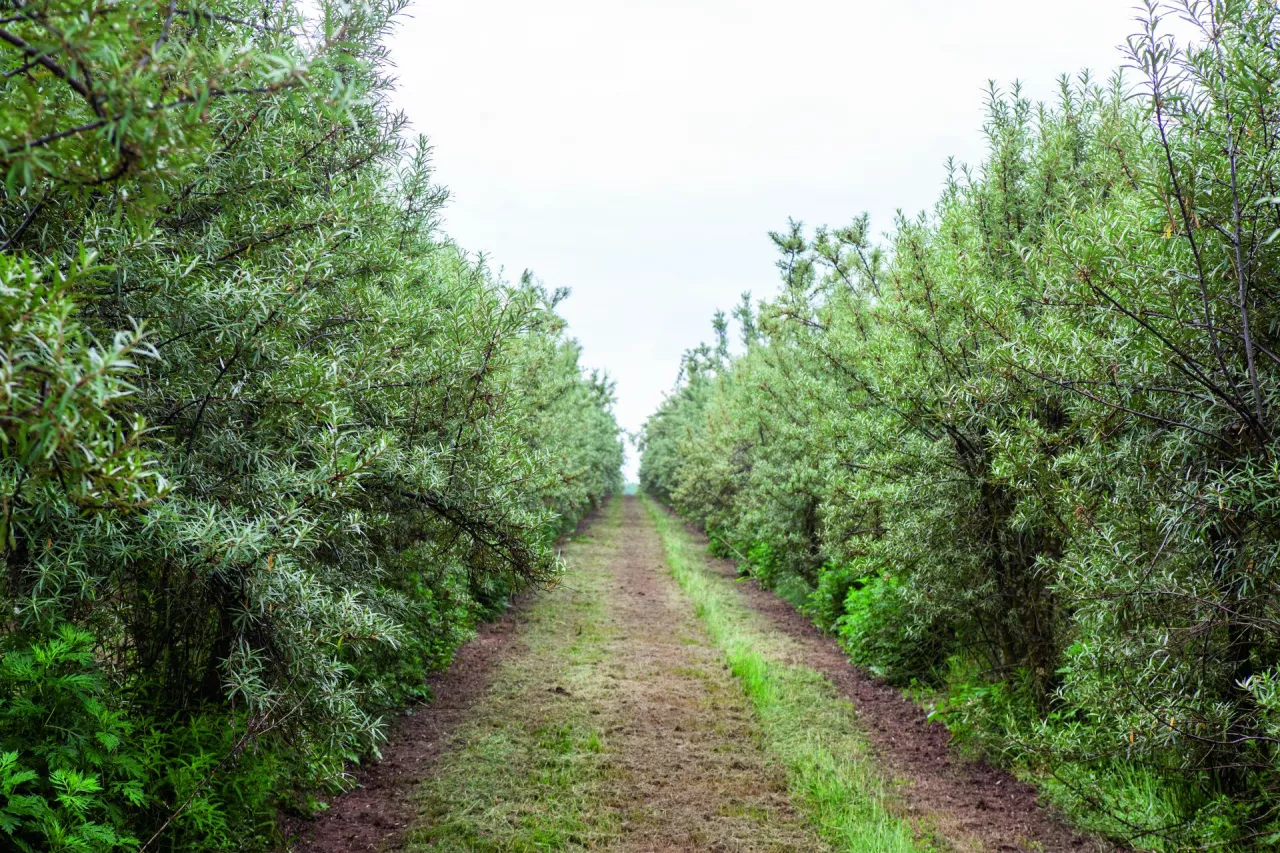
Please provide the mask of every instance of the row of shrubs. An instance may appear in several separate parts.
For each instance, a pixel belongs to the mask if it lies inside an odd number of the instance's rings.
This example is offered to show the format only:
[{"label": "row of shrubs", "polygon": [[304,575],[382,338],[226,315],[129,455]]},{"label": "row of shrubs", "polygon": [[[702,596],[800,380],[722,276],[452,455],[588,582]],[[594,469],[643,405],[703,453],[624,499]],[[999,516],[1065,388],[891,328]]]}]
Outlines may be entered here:
[{"label": "row of shrubs", "polygon": [[717,315],[714,342],[688,352],[677,387],[645,427],[642,488],[706,526],[716,547],[838,634],[853,660],[927,700],[970,749],[1021,769],[1084,826],[1144,849],[1269,849],[1280,837],[1280,244],[1280,19],[1274,4],[1245,0],[1206,0],[1169,10],[1197,28],[1186,46],[1166,36],[1154,3],[1128,45],[1125,68],[1106,82],[1064,77],[1056,103],[1032,103],[1017,89],[989,94],[985,160],[972,166],[951,164],[937,206],[918,217],[899,216],[882,241],[863,215],[846,227],[778,232],[782,286],[776,298],[737,307],[741,346],[730,345],[730,319]]},{"label": "row of shrubs", "polygon": [[445,664],[474,626],[522,586],[555,575],[555,538],[618,487],[622,454],[608,380],[584,370],[551,294],[529,276],[511,285],[437,231],[446,192],[432,181],[429,149],[391,108],[384,39],[401,4],[234,0],[86,3],[81,0],[24,0],[0,9],[0,633],[0,848],[28,851],[246,851],[278,844],[280,810],[308,813],[345,781],[349,762],[377,753],[387,713],[425,695],[424,674]]}]

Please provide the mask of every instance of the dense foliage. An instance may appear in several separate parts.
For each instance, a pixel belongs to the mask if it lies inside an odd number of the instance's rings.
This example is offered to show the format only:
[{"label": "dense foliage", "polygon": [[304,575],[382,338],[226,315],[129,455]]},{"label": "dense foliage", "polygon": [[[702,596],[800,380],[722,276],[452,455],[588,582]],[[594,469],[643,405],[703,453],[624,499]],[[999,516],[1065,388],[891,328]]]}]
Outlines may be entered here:
[{"label": "dense foliage", "polygon": [[445,193],[431,181],[426,143],[405,139],[403,118],[389,108],[383,40],[399,0],[353,3],[6,0],[0,13],[0,475],[0,621],[0,847],[30,851],[247,850],[271,843],[279,806],[312,807],[309,792],[341,783],[346,762],[376,750],[383,712],[424,693],[424,672],[444,664],[477,621],[519,585],[552,577],[558,568],[554,538],[620,485],[621,448],[607,380],[584,372],[550,295],[530,278],[509,286],[435,231]]},{"label": "dense foliage", "polygon": [[823,626],[837,632],[854,660],[933,697],[940,715],[973,747],[1021,766],[1086,824],[1145,848],[1266,847],[1280,839],[1280,290],[1280,20],[1274,4],[1245,0],[1203,0],[1178,9],[1201,29],[1186,49],[1163,35],[1155,5],[1130,45],[1129,70],[1108,82],[1064,79],[1056,105],[1032,105],[1018,90],[989,97],[986,160],[977,168],[953,168],[933,213],[899,220],[883,245],[875,241],[865,216],[842,228],[776,233],[784,286],[776,299],[738,309],[744,344],[731,356],[726,318],[716,318],[718,343],[689,352],[679,384],[645,428],[642,486],[707,527],[717,545],[799,600]]}]

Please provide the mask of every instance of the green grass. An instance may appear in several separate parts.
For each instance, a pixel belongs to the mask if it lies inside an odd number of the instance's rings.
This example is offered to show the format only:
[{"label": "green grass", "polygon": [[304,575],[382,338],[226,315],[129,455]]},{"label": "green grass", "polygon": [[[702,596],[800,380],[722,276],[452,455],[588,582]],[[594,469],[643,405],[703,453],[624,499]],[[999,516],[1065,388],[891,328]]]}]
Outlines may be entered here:
[{"label": "green grass", "polygon": [[767,750],[786,765],[791,796],[822,837],[841,853],[903,853],[921,850],[910,823],[890,813],[886,786],[871,763],[850,702],[839,697],[831,683],[816,671],[782,662],[786,639],[762,625],[756,615],[745,607],[731,583],[708,572],[701,548],[690,538],[680,522],[670,517],[646,497],[645,504],[662,538],[671,571],[743,687],[761,723]]},{"label": "green grass", "polygon": [[602,822],[593,795],[594,783],[604,770],[601,755],[604,749],[601,733],[579,720],[567,720],[526,729],[516,725],[472,739],[455,757],[451,767],[425,794],[421,828],[413,833],[409,850],[427,849],[483,853],[592,849],[612,837],[611,826]]},{"label": "green grass", "polygon": [[[619,820],[601,796],[601,784],[612,771],[607,740],[591,713],[599,675],[598,663],[607,655],[610,638],[602,613],[601,574],[574,570],[527,614],[521,642],[528,647],[499,668],[487,693],[474,705],[469,722],[453,737],[453,745],[436,772],[419,790],[419,818],[408,839],[407,851],[448,851],[452,853],[535,853],[595,850],[607,847],[619,834]],[[607,557],[610,539],[620,524],[617,502],[586,537],[576,537],[565,549],[572,565],[588,566]]]}]

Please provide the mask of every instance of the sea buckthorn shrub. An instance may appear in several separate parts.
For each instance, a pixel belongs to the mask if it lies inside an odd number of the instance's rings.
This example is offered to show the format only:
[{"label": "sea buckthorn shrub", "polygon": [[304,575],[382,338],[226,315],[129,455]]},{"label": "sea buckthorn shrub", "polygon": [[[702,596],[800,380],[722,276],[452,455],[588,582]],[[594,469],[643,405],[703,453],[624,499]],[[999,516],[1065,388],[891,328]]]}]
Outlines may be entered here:
[{"label": "sea buckthorn shrub", "polygon": [[555,539],[620,486],[621,447],[608,378],[585,371],[551,294],[529,276],[509,284],[438,231],[445,191],[433,182],[428,147],[390,106],[384,38],[402,3],[348,3],[23,0],[0,9],[0,548],[0,846],[22,850],[253,850],[276,842],[279,809],[306,810],[344,781],[348,762],[377,752],[386,713],[425,693],[424,674],[445,664],[478,622],[520,588],[556,576]]},{"label": "sea buckthorn shrub", "polygon": [[810,585],[809,609],[845,643],[853,660],[923,696],[971,749],[1020,767],[1086,826],[1147,849],[1262,849],[1280,838],[1280,715],[1280,464],[1280,242],[1280,58],[1273,4],[1213,0],[1174,8],[1199,30],[1185,47],[1164,36],[1155,4],[1130,42],[1126,69],[1106,83],[1065,78],[1056,103],[1032,104],[1018,89],[989,95],[985,159],[972,167],[951,165],[937,206],[918,217],[899,217],[885,241],[877,241],[865,216],[842,228],[791,228],[775,235],[784,280],[778,297],[739,309],[745,339],[735,351],[720,317],[716,344],[689,351],[679,385],[645,427],[642,486],[707,528],[715,542],[772,583],[788,572]]}]

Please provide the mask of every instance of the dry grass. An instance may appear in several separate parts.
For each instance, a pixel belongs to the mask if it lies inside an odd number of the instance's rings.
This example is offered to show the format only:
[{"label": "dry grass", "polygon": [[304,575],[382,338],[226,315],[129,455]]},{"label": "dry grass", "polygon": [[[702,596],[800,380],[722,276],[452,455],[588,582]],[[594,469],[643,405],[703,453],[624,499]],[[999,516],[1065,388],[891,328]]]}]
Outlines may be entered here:
[{"label": "dry grass", "polygon": [[765,738],[737,681],[664,567],[661,541],[638,501],[615,501],[606,514],[565,550],[569,570],[562,583],[530,608],[519,649],[501,666],[488,692],[474,706],[472,719],[459,730],[435,777],[422,784],[421,813],[407,849],[478,853],[593,850],[646,851],[822,851],[826,847],[791,807],[785,771],[763,748]]}]

